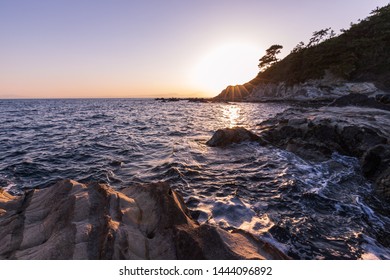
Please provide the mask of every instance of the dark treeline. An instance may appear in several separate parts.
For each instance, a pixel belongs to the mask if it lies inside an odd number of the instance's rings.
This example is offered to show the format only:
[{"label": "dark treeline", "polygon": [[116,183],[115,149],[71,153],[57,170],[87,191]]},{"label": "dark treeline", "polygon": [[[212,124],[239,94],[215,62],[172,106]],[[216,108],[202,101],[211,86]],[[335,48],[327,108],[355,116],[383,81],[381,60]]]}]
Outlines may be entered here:
[{"label": "dark treeline", "polygon": [[351,23],[349,30],[340,30],[341,34],[337,36],[331,28],[327,28],[314,32],[312,37],[307,44],[301,42],[293,49],[289,55],[282,60],[278,61],[275,57],[268,58],[270,65],[264,65],[264,61],[267,61],[268,52],[265,56],[261,58],[259,66],[261,71],[255,79],[244,85],[248,90],[252,87],[260,83],[279,82],[285,82],[290,85],[303,82],[309,79],[321,79],[327,71],[337,77],[352,81],[362,82],[365,81],[374,82],[377,87],[386,90],[390,90],[390,4],[381,8],[377,8],[371,12],[370,16],[356,23]]}]

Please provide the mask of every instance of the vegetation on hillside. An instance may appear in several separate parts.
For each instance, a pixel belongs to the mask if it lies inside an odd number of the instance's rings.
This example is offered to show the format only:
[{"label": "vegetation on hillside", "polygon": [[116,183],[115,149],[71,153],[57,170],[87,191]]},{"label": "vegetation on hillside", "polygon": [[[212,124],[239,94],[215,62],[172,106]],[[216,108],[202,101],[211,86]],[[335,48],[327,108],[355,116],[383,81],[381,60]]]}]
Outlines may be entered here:
[{"label": "vegetation on hillside", "polygon": [[248,90],[252,87],[260,83],[280,82],[283,81],[290,85],[302,82],[311,79],[319,79],[323,77],[327,71],[338,77],[343,78],[349,81],[367,81],[374,82],[376,86],[385,90],[390,90],[390,4],[380,8],[376,8],[367,18],[351,25],[348,30],[341,30],[341,34],[336,37],[333,30],[328,28],[315,32],[307,45],[301,41],[286,58],[277,62],[273,61],[269,67],[262,67],[261,71],[255,79],[244,85]]}]

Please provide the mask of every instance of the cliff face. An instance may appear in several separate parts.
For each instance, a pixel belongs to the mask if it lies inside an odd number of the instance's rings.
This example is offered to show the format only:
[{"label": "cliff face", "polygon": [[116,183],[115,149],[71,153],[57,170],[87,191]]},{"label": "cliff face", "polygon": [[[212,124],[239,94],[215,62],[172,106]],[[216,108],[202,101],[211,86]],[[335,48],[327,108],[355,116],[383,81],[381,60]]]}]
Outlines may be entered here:
[{"label": "cliff face", "polygon": [[338,98],[352,94],[362,94],[374,97],[377,95],[384,94],[384,92],[378,89],[373,83],[367,82],[349,82],[336,78],[328,78],[327,77],[317,80],[309,80],[299,84],[289,85],[285,82],[271,83],[262,83],[255,86],[249,91],[243,86],[230,86],[214,99],[228,101],[332,101]]},{"label": "cliff face", "polygon": [[45,189],[27,191],[23,196],[13,196],[0,189],[0,259],[276,259],[287,258],[284,254],[272,246],[244,232],[239,231],[231,232],[205,224],[200,225],[191,218],[181,196],[164,183],[135,186],[116,191],[104,184],[82,184],[69,180],[65,180]]},{"label": "cliff face", "polygon": [[356,24],[352,25],[350,29],[345,31],[340,35],[329,39],[317,45],[306,47],[292,53],[266,70],[260,73],[252,80],[245,84],[238,87],[241,96],[234,93],[237,87],[228,87],[215,99],[233,101],[258,100],[312,100],[331,100],[350,93],[358,93],[371,94],[390,91],[390,53],[387,48],[390,43],[390,4],[373,12],[370,16]]}]

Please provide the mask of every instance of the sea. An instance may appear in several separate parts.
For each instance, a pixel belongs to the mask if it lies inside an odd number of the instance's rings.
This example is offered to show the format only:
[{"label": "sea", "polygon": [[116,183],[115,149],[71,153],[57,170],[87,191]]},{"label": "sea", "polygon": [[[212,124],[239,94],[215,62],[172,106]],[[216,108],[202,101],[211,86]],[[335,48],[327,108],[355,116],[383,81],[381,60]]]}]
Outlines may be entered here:
[{"label": "sea", "polygon": [[0,187],[14,194],[21,194],[24,190],[51,187],[55,182],[67,178],[82,182],[95,181],[105,183],[117,189],[137,184],[161,181],[167,182],[182,195],[194,219],[201,223],[216,225],[227,230],[242,229],[276,246],[294,259],[390,259],[390,208],[374,193],[372,184],[363,177],[357,159],[334,153],[331,159],[320,163],[307,161],[289,152],[273,147],[247,142],[232,145],[224,148],[208,147],[206,143],[217,129],[229,127],[242,126],[259,134],[259,123],[290,107],[292,105],[265,103],[204,103],[182,100],[174,102],[163,102],[152,99],[71,99],[19,100],[0,100]]}]

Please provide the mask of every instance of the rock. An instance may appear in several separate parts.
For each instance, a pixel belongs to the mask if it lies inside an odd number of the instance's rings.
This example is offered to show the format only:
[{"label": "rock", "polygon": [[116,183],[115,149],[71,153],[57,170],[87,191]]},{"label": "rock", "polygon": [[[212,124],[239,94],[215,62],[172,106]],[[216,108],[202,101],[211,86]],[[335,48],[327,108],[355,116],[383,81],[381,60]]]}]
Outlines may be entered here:
[{"label": "rock", "polygon": [[296,118],[288,120],[288,125],[292,126],[296,126],[303,125],[307,123],[307,119],[303,118]]},{"label": "rock", "polygon": [[[336,105],[339,106],[346,106],[358,102],[355,106],[362,106],[380,108],[377,103],[390,104],[390,94],[386,94],[377,88],[373,82],[356,82],[348,81],[334,74],[330,71],[326,70],[322,78],[318,79],[309,79],[302,82],[293,83],[284,81],[274,82],[271,80],[257,78],[243,85],[229,86],[213,99],[216,100],[235,101],[270,102],[297,102],[306,103],[331,102],[339,98],[350,95],[347,99],[343,99],[339,102],[347,102],[352,97],[356,98],[345,105]],[[377,102],[369,96],[377,96]],[[363,100],[363,96],[370,99]],[[364,101],[369,101],[369,104],[365,104]],[[356,97],[360,97],[359,101]]]},{"label": "rock", "polygon": [[246,259],[289,258],[274,247],[248,234],[230,232],[208,225],[200,225],[191,218],[181,196],[164,183],[133,186],[116,191],[106,185],[96,183],[82,184],[69,180],[64,180],[46,189],[26,191],[22,196],[13,196],[2,190],[0,192],[0,259],[178,259]]},{"label": "rock", "polygon": [[372,83],[367,82],[364,82],[360,83],[346,83],[347,90],[348,89],[351,93],[352,94],[370,94],[375,92],[378,90],[374,84]]},{"label": "rock", "polygon": [[[390,112],[379,110],[366,108],[350,107],[341,108],[335,107],[324,107],[317,109],[289,109],[271,119],[259,124],[260,127],[265,128],[260,136],[262,138],[275,146],[295,152],[302,157],[308,159],[315,159],[322,160],[330,157],[333,152],[337,152],[345,155],[357,157],[361,158],[367,150],[379,144],[386,144],[389,142],[390,128]],[[310,152],[316,152],[319,156],[314,155]]]},{"label": "rock", "polygon": [[379,194],[385,199],[389,201],[390,201],[390,167],[385,170],[385,171],[381,173],[375,181],[375,188],[378,194]]},{"label": "rock", "polygon": [[330,106],[361,106],[363,103],[363,105],[367,102],[372,101],[376,101],[371,99],[367,96],[368,95],[353,93],[340,97],[330,104]]},{"label": "rock", "polygon": [[221,92],[214,100],[237,101],[258,101],[262,102],[267,101],[283,101],[314,102],[325,101],[330,102],[336,99],[350,94],[373,95],[379,91],[373,83],[367,82],[348,82],[333,75],[328,70],[322,79],[307,80],[304,82],[294,84],[290,84],[285,82],[277,82],[277,83],[266,81],[259,82],[255,85],[250,82],[243,85],[229,86]]},{"label": "rock", "polygon": [[386,110],[390,110],[390,106],[386,105],[387,104],[380,103],[375,99],[367,96],[367,95],[355,93],[351,93],[351,94],[341,97],[337,99],[329,105],[332,106],[341,106],[339,107],[348,106],[353,106],[368,107]]},{"label": "rock", "polygon": [[234,102],[237,101],[241,101],[245,99],[250,93],[246,87],[242,85],[230,86],[232,85],[230,85],[219,94],[215,99],[217,100],[230,101]]},{"label": "rock", "polygon": [[289,109],[271,119],[259,124],[263,131],[260,136],[273,145],[292,152],[307,160],[322,161],[330,158],[334,152],[361,159],[362,170],[366,177],[373,181],[376,191],[385,199],[390,199],[390,112],[371,108],[349,107],[325,107],[317,109]]},{"label": "rock", "polygon": [[255,134],[242,127],[233,127],[235,128],[230,128],[220,129],[215,132],[211,139],[206,142],[207,145],[213,147],[224,147],[234,143],[240,143],[246,141],[253,141],[262,142],[261,138]]},{"label": "rock", "polygon": [[378,102],[385,104],[388,104],[386,105],[390,104],[390,94],[378,94],[375,96],[375,100]]},{"label": "rock", "polygon": [[374,181],[376,190],[380,195],[386,199],[390,200],[390,145],[376,145],[368,150],[363,156],[361,160],[362,170],[365,175],[366,176]]}]

